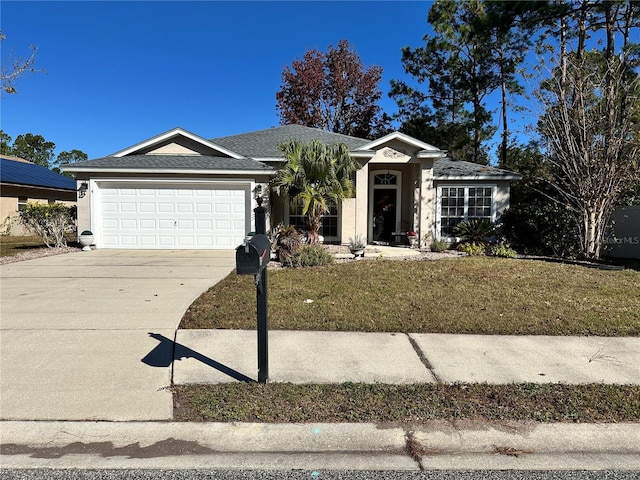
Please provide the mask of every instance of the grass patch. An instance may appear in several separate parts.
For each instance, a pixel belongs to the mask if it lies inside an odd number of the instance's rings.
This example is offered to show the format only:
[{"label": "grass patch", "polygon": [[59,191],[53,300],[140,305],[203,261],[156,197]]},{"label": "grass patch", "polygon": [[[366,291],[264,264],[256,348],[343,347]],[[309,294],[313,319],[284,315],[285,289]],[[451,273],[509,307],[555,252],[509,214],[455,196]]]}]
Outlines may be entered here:
[{"label": "grass patch", "polygon": [[517,420],[543,422],[574,422],[578,423],[640,421],[640,386],[591,384],[587,385],[537,384],[533,383],[501,385],[477,384],[426,384],[404,385],[370,384],[329,384],[297,385],[285,383],[262,384],[252,383],[232,383],[216,385],[188,385],[172,387],[174,395],[174,419],[180,421],[254,422],[276,423],[307,422],[383,422],[416,423],[437,419],[502,420]]},{"label": "grass patch", "polygon": [[[311,268],[269,271],[269,328],[276,329],[337,331],[493,334],[640,336],[640,272],[635,270],[609,271],[550,262],[482,257],[467,257],[434,261],[364,261]],[[255,288],[252,276],[240,276],[233,273],[196,300],[185,313],[179,328],[255,329]]]},{"label": "grass patch", "polygon": [[27,251],[37,249],[47,248],[40,237],[36,236],[0,236],[0,257],[15,255]]}]

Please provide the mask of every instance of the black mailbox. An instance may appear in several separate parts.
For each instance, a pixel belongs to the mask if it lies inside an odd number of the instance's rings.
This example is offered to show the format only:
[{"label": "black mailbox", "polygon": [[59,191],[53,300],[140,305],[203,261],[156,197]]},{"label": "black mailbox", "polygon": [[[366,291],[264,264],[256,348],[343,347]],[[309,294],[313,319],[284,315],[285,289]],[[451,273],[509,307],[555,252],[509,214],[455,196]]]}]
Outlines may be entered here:
[{"label": "black mailbox", "polygon": [[263,234],[257,234],[253,236],[246,238],[243,244],[237,247],[236,252],[236,268],[237,274],[246,274],[259,275],[262,271],[266,267],[270,260],[270,253],[271,247],[270,242],[267,236]]}]

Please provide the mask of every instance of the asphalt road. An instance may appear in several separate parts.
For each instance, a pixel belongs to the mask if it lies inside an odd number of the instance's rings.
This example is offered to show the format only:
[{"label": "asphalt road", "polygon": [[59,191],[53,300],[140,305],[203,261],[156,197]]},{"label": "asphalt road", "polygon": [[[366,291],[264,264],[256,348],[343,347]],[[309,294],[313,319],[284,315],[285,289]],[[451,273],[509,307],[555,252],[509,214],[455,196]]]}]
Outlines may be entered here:
[{"label": "asphalt road", "polygon": [[519,479],[528,480],[637,480],[640,475],[639,471],[554,471],[488,470],[472,471],[444,470],[417,472],[371,471],[265,471],[254,470],[250,471],[204,470],[59,470],[40,469],[36,470],[0,470],[0,477],[4,480],[155,480],[269,480],[374,480],[382,479],[397,480],[478,480],[490,479],[505,480]]}]

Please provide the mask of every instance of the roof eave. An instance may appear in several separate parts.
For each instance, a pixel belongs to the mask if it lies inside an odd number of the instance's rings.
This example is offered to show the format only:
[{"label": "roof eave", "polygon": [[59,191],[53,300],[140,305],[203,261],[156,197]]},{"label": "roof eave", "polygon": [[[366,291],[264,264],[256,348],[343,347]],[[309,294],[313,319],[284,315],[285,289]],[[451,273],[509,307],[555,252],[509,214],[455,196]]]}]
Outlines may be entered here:
[{"label": "roof eave", "polygon": [[455,176],[451,176],[435,175],[433,180],[452,180],[456,181],[463,180],[467,181],[470,180],[519,180],[523,177],[519,175],[491,176],[485,175],[471,175]]},{"label": "roof eave", "polygon": [[69,189],[61,187],[55,187],[38,185],[28,184],[24,184],[8,182],[0,182],[0,185],[4,187],[14,187],[36,189],[41,189],[54,191],[67,192],[76,192],[76,188],[69,188]]},{"label": "roof eave", "polygon": [[149,168],[108,168],[75,167],[64,169],[68,171],[87,173],[133,173],[156,174],[182,174],[230,175],[275,175],[275,170],[234,170],[216,169],[171,169]]}]

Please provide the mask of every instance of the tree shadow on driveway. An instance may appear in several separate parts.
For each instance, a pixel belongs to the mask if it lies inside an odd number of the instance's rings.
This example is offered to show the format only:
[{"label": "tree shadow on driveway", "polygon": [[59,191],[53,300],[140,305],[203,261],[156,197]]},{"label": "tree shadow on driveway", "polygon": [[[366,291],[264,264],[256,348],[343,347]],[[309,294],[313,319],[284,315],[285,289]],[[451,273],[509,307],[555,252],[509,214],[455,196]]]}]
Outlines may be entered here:
[{"label": "tree shadow on driveway", "polygon": [[159,344],[141,360],[144,364],[154,367],[168,367],[172,365],[175,360],[180,360],[184,358],[193,358],[225,374],[238,381],[250,383],[255,382],[253,379],[225,365],[195,351],[160,334],[153,333],[149,333],[149,336],[159,341]]}]

